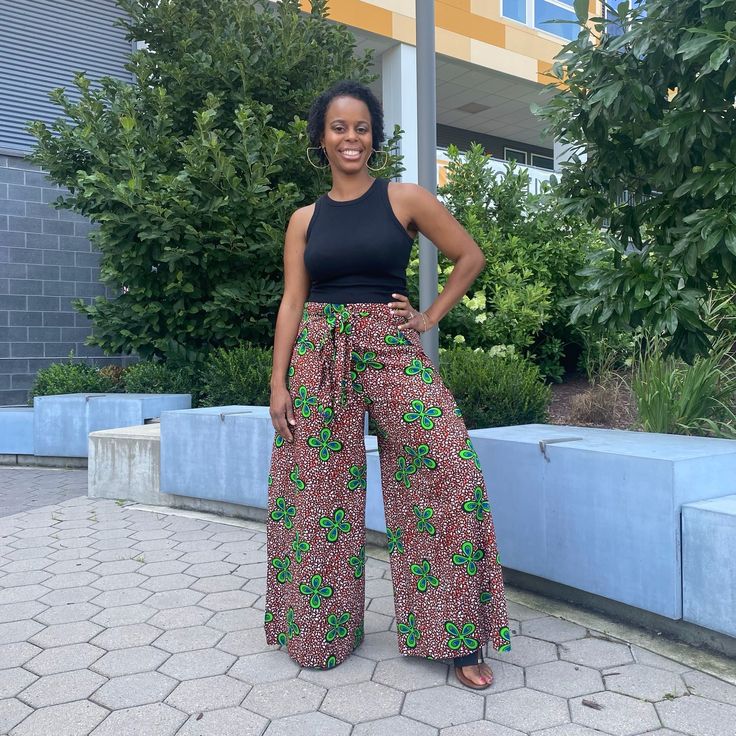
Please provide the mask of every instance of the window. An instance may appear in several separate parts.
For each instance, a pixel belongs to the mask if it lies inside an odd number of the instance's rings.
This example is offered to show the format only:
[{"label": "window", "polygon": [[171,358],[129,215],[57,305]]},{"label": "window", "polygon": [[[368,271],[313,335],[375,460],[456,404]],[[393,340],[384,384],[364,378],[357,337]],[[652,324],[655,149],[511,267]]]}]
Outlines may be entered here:
[{"label": "window", "polygon": [[[569,40],[576,38],[580,30],[571,0],[502,0],[502,16],[523,23],[531,27],[560,37]],[[554,23],[548,21],[573,21],[573,23]]]},{"label": "window", "polygon": [[[620,23],[615,15],[604,2],[602,17],[612,19],[611,23],[607,24],[606,31],[610,36],[619,36],[630,29],[630,24],[625,24]],[[636,17],[646,17],[645,0],[634,0],[631,4],[632,10],[636,11]]]},{"label": "window", "polygon": [[527,164],[527,152],[519,149],[504,147],[504,159],[508,161],[513,160],[525,165]]},{"label": "window", "polygon": [[537,154],[531,154],[531,165],[535,167],[550,170],[554,170],[554,158],[546,156]]}]

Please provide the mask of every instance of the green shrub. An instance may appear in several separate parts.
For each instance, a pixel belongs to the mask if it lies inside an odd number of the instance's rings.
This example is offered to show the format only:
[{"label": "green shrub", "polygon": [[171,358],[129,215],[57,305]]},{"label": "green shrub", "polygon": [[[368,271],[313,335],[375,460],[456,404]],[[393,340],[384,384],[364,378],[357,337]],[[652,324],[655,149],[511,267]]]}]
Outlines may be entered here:
[{"label": "green shrub", "polygon": [[666,354],[664,338],[659,337],[643,341],[642,356],[635,363],[631,390],[636,398],[640,424],[645,431],[678,434],[715,436],[736,438],[736,416],[734,412],[734,398],[736,394],[736,358],[730,353],[731,339],[721,340],[708,356],[698,356],[691,365],[671,354]]},{"label": "green shrub", "polygon": [[167,363],[159,361],[141,361],[126,368],[123,374],[122,379],[126,393],[170,393],[183,394],[188,393],[192,395],[192,406],[197,406],[200,392],[196,368],[189,366],[175,367]]},{"label": "green shrub", "polygon": [[102,372],[95,367],[84,363],[74,363],[71,353],[67,363],[55,363],[38,371],[29,393],[29,404],[32,404],[34,396],[55,395],[69,393],[91,392],[100,393],[117,391],[119,387],[114,377]]},{"label": "green shrub", "polygon": [[463,348],[455,348],[441,352],[440,360],[441,373],[448,387],[452,391],[468,428],[490,427],[542,422],[547,419],[547,410],[551,397],[551,389],[543,382],[539,368],[520,356],[510,355],[492,355]]},{"label": "green shrub", "polygon": [[202,406],[241,405],[268,405],[270,398],[270,379],[272,364],[272,349],[246,344],[234,349],[220,348],[212,351],[205,361],[201,373],[202,389],[203,393]]}]

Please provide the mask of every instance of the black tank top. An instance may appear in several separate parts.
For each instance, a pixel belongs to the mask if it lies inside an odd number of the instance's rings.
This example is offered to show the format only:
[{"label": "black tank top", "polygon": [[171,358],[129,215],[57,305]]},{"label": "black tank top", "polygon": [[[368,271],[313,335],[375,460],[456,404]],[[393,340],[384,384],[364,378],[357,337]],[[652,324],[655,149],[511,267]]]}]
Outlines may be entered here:
[{"label": "black tank top", "polygon": [[406,271],[413,240],[394,214],[388,196],[388,179],[375,179],[367,191],[356,199],[345,201],[334,201],[325,194],[316,201],[314,212],[307,230],[304,262],[310,277],[309,301],[331,303],[371,303],[392,301],[391,293],[407,294]]}]

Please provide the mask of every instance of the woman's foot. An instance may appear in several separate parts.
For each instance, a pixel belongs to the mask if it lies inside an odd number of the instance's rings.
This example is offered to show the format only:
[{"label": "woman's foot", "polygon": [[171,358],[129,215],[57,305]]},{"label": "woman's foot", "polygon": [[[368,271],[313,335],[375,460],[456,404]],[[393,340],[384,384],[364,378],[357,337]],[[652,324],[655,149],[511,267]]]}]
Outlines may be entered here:
[{"label": "woman's foot", "polygon": [[490,667],[484,663],[482,653],[479,654],[479,663],[460,667],[455,667],[455,673],[458,680],[464,685],[473,689],[486,689],[493,683],[493,673]]}]

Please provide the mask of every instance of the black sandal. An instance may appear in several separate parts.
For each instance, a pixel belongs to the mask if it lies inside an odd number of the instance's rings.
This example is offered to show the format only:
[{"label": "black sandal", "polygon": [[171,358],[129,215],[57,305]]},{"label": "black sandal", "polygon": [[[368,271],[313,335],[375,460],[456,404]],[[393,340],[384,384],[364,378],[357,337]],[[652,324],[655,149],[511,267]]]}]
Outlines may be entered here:
[{"label": "black sandal", "polygon": [[[455,666],[455,676],[461,684],[472,689],[480,690],[484,690],[490,687],[493,683],[493,678],[490,683],[480,684],[476,683],[471,680],[462,672],[462,668],[469,665],[463,665],[461,666]],[[483,663],[484,659],[482,649],[478,649],[478,659],[477,664]]]}]

